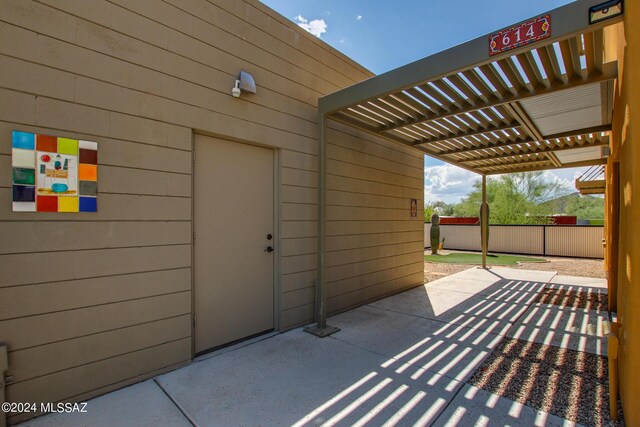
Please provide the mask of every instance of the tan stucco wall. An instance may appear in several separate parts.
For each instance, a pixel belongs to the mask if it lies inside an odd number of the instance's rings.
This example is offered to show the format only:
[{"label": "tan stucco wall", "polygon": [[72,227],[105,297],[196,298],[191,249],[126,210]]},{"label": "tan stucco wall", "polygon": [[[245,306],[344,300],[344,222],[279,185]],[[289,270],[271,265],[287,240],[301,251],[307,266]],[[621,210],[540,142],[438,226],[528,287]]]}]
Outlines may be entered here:
[{"label": "tan stucco wall", "polygon": [[[255,0],[77,1],[53,0],[2,0],[0,21],[0,340],[9,347],[8,399],[15,402],[79,400],[105,392],[191,361],[191,320],[192,136],[195,131],[277,148],[279,166],[279,243],[280,329],[285,329],[313,321],[317,231],[317,98],[371,76],[369,72]],[[328,266],[330,311],[338,311],[423,282],[422,217],[409,218],[409,198],[423,199],[423,158],[418,152],[331,124],[328,136]],[[95,214],[12,213],[11,208],[11,129],[98,141],[99,145],[99,212]],[[240,69],[254,74],[259,93],[234,100],[229,93]]]},{"label": "tan stucco wall", "polygon": [[[609,286],[615,294],[617,286],[617,310],[621,327],[619,332],[620,348],[619,368],[620,372],[620,390],[625,419],[628,425],[640,425],[640,382],[638,381],[640,369],[640,170],[640,98],[640,32],[637,27],[640,20],[640,3],[628,0],[625,4],[625,26],[621,28],[617,38],[619,50],[618,54],[620,75],[616,92],[617,97],[614,108],[612,155],[609,159],[608,170],[608,182],[612,183],[613,162],[620,161],[620,187],[619,241],[617,261],[612,252],[614,248],[608,247],[608,262],[614,264],[609,269],[617,269],[617,273],[609,276],[618,282]],[[610,210],[607,219],[609,232],[616,219]],[[608,207],[615,196],[613,186],[609,185]],[[615,236],[609,235],[607,242],[615,242]]]}]

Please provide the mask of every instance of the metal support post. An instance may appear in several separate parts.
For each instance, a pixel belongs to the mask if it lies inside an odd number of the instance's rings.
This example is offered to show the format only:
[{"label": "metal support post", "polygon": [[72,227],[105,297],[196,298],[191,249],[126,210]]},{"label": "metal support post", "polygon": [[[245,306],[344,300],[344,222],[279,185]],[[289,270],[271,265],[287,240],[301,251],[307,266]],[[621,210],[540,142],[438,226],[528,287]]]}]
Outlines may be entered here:
[{"label": "metal support post", "polygon": [[482,175],[482,187],[481,224],[481,233],[482,255],[482,266],[485,270],[487,267],[487,262],[488,242],[486,237],[488,229],[488,211],[487,206],[486,183],[487,179],[486,175]]},{"label": "metal support post", "polygon": [[304,328],[305,331],[319,337],[326,337],[340,330],[339,328],[327,325],[327,306],[326,283],[326,262],[325,258],[326,252],[326,165],[326,117],[320,110],[318,155],[318,262],[318,269],[316,285],[316,318],[317,324]]}]

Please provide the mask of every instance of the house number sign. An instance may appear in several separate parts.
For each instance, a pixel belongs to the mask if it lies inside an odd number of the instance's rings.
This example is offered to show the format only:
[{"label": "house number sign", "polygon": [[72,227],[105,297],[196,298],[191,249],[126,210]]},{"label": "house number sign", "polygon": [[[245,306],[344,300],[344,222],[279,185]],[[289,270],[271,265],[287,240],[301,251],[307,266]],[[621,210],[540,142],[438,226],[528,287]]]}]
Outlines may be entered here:
[{"label": "house number sign", "polygon": [[546,38],[550,37],[551,33],[551,20],[550,15],[545,15],[533,19],[508,29],[497,32],[489,37],[489,54],[491,56],[517,48]]}]

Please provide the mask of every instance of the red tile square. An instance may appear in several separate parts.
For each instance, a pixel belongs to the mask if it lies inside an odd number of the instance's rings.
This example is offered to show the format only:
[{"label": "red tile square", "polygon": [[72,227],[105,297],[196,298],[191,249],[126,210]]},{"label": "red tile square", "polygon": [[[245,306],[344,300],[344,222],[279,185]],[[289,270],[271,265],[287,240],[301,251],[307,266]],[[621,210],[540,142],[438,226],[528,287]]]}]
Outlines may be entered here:
[{"label": "red tile square", "polygon": [[38,195],[36,198],[36,211],[41,212],[58,212],[58,196],[42,196]]},{"label": "red tile square", "polygon": [[38,151],[53,152],[53,153],[57,152],[57,138],[52,136],[42,135],[38,134],[36,137],[36,148]]},{"label": "red tile square", "polygon": [[92,164],[96,165],[97,163],[97,150],[91,150],[79,148],[79,163],[86,164]]}]

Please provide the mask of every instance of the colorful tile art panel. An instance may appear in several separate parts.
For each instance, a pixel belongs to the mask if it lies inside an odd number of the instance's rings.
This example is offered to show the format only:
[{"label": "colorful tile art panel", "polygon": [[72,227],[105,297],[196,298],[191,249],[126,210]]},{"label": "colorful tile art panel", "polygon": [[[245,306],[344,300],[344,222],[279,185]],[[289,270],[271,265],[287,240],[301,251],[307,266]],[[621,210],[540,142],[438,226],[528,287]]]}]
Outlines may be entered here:
[{"label": "colorful tile art panel", "polygon": [[13,130],[12,135],[12,154],[13,212],[97,212],[97,142],[87,141],[43,135]]}]

